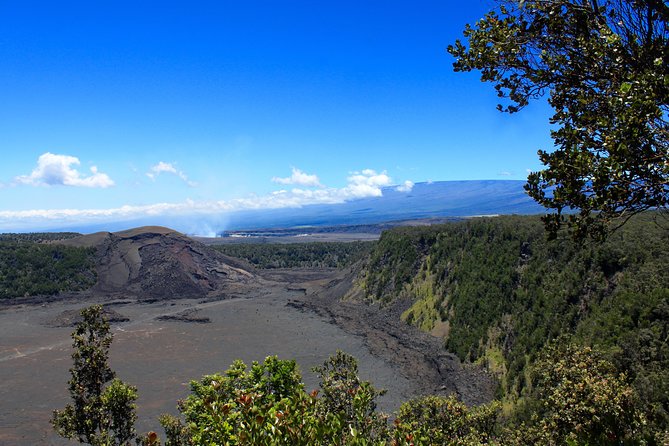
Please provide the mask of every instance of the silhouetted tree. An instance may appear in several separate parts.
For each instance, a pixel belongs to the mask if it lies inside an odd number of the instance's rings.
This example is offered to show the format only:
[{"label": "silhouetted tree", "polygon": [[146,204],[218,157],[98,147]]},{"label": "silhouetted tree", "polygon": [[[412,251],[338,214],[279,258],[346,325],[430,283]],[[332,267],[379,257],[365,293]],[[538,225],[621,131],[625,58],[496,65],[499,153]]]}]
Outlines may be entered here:
[{"label": "silhouetted tree", "polygon": [[[547,215],[544,220],[552,236],[566,223],[578,239],[587,236],[601,237],[612,220],[621,225],[632,215],[651,208],[666,208],[669,203],[669,28],[669,4],[660,0],[497,0],[498,8],[490,12],[473,26],[467,25],[464,32],[468,46],[458,41],[447,49],[456,59],[454,71],[481,70],[481,81],[492,82],[499,96],[508,99],[508,105],[497,105],[500,110],[514,113],[526,106],[530,100],[549,93],[548,101],[555,111],[551,119],[554,150],[537,152],[546,169],[529,174],[526,190],[537,202],[556,212]],[[577,211],[564,216],[563,210]]]}]

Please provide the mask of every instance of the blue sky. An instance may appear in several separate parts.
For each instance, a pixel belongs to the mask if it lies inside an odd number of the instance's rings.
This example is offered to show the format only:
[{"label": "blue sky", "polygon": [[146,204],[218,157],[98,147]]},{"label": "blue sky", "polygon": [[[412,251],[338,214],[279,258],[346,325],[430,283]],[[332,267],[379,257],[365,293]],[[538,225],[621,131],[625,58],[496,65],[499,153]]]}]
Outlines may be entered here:
[{"label": "blue sky", "polygon": [[481,83],[477,74],[453,73],[446,46],[461,36],[465,23],[473,23],[492,6],[492,1],[315,1],[55,2],[25,0],[0,4],[0,232],[61,226],[68,221],[116,219],[128,215],[219,214],[240,209],[289,206],[341,201],[379,194],[382,187],[393,186],[409,189],[416,182],[479,179],[524,179],[528,169],[538,170],[537,149],[550,149],[547,105],[538,102],[512,117],[495,111],[498,100],[491,85]]}]

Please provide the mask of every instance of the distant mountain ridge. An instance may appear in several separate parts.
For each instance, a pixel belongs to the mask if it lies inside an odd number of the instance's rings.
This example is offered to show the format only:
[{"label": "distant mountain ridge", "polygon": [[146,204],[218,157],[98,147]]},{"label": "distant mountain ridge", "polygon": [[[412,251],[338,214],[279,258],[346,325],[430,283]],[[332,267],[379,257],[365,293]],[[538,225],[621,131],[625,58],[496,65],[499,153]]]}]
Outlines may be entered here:
[{"label": "distant mountain ridge", "polygon": [[524,191],[525,180],[469,180],[465,181],[442,181],[416,183],[410,191],[400,191],[396,185],[382,188],[382,196],[357,199],[335,204],[318,204],[287,208],[250,210],[218,215],[158,216],[91,224],[84,224],[50,229],[51,231],[62,230],[90,233],[101,231],[116,231],[131,227],[158,225],[170,227],[186,234],[212,236],[227,230],[248,230],[297,227],[302,226],[326,226],[374,224],[391,221],[446,217],[463,217],[485,215],[507,215],[514,214],[527,215],[544,213],[545,209],[532,200]]},{"label": "distant mountain ridge", "polygon": [[416,183],[410,191],[398,191],[396,186],[384,188],[382,197],[372,197],[348,201],[340,204],[311,205],[298,208],[238,212],[231,216],[227,229],[250,229],[310,225],[314,226],[376,223],[388,221],[440,217],[461,217],[482,215],[537,214],[544,213],[545,209],[532,200],[525,192],[523,187],[527,182],[520,180],[471,180],[467,181],[448,181]]}]

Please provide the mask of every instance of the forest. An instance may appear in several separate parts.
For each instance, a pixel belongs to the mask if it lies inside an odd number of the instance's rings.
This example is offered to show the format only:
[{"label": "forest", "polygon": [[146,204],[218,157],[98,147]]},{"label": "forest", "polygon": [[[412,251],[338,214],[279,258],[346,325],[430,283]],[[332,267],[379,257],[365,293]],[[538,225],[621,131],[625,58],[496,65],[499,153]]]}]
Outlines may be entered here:
[{"label": "forest", "polygon": [[635,218],[609,236],[605,243],[575,242],[566,237],[548,241],[540,218],[515,216],[471,219],[460,223],[420,228],[399,228],[385,232],[372,252],[358,283],[369,299],[389,304],[399,298],[411,298],[412,304],[401,316],[406,322],[443,337],[445,349],[457,354],[462,360],[485,366],[500,378],[499,398],[506,403],[507,415],[526,421],[536,401],[536,382],[531,373],[547,347],[556,339],[590,349],[611,364],[636,390],[638,408],[644,412],[649,427],[666,430],[669,425],[669,233],[667,217],[657,212],[650,212]]},{"label": "forest", "polygon": [[353,241],[355,242],[324,242],[280,244],[254,243],[212,245],[212,247],[227,255],[247,260],[253,265],[262,269],[285,268],[341,268],[352,264],[359,260],[369,253],[375,242]]},{"label": "forest", "polygon": [[62,292],[86,290],[96,282],[96,275],[93,257],[94,249],[65,246],[57,244],[46,243],[80,235],[75,233],[39,233],[17,234],[8,233],[0,235],[0,299],[4,299],[27,296],[46,295],[55,295]]}]

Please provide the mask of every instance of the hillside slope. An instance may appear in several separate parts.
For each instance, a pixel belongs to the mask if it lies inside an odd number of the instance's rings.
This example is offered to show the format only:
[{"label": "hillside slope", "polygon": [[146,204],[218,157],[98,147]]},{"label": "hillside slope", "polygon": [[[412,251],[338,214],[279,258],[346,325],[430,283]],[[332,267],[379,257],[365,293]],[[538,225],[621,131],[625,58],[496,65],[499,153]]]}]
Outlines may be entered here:
[{"label": "hillside slope", "polygon": [[254,275],[248,271],[251,267],[239,260],[224,255],[171,229],[160,227],[150,226],[112,233],[102,232],[69,239],[61,242],[70,246],[96,248],[96,267],[98,280],[92,290],[96,292],[105,293],[121,292],[148,298],[168,298],[202,296],[214,293],[223,293],[228,287],[247,283],[254,280]]},{"label": "hillside slope", "polygon": [[541,348],[551,339],[567,334],[580,343],[591,345],[604,352],[634,383],[649,412],[650,421],[665,426],[669,423],[669,265],[669,230],[657,225],[652,214],[632,220],[603,244],[578,246],[567,240],[547,242],[540,221],[534,217],[507,217],[472,219],[464,222],[421,228],[399,228],[384,233],[357,282],[367,298],[386,303],[409,298],[413,304],[401,315],[405,321],[444,339],[444,346],[462,359],[483,364],[501,377],[501,393],[510,399],[525,395],[532,386],[529,370]]}]

